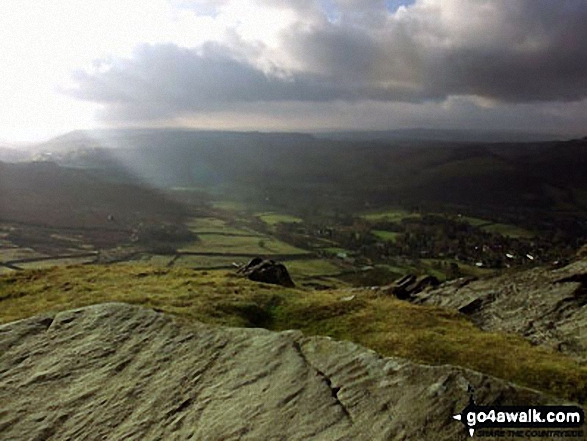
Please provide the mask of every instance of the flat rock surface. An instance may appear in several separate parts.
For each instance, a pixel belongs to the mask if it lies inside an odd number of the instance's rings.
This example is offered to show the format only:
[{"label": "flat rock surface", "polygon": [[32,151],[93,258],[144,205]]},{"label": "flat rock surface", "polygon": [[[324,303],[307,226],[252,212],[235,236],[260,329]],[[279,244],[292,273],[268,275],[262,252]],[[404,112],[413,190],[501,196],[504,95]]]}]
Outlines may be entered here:
[{"label": "flat rock surface", "polygon": [[417,294],[414,303],[433,305],[456,309],[467,315],[483,330],[518,333],[536,344],[544,345],[568,354],[583,362],[587,361],[587,260],[583,260],[559,269],[538,268],[488,279],[469,282],[465,280],[458,280],[441,285],[439,288]]},{"label": "flat rock surface", "polygon": [[464,427],[451,416],[462,411],[469,399],[467,391],[472,386],[479,405],[520,405],[555,404],[559,400],[468,370],[450,366],[428,367],[397,358],[386,358],[355,344],[318,337],[307,338],[295,330],[277,333],[259,329],[239,329],[180,323],[172,317],[151,310],[123,304],[110,303],[27,319],[0,326],[0,440],[312,440],[452,440],[467,439]]}]

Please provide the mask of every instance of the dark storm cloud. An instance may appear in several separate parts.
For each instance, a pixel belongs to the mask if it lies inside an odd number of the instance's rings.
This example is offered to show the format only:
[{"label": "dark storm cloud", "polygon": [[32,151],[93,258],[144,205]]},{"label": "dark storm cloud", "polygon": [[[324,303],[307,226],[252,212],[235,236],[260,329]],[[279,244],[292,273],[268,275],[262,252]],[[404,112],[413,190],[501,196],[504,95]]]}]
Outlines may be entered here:
[{"label": "dark storm cloud", "polygon": [[587,3],[579,0],[473,0],[466,2],[454,0],[421,0],[392,14],[387,1],[330,0],[330,14],[338,19],[309,20],[309,14],[316,14],[315,2],[307,1],[300,7],[288,0],[281,0],[271,6],[297,10],[300,21],[282,33],[280,51],[293,61],[295,68],[280,66],[267,74],[246,58],[246,51],[210,44],[196,50],[170,45],[144,45],[131,58],[116,60],[106,68],[91,72],[76,72],[74,79],[78,87],[70,93],[78,98],[103,103],[119,117],[134,119],[171,117],[185,113],[227,109],[235,103],[360,101],[365,100],[419,102],[432,100],[440,101],[451,95],[473,95],[498,102],[527,103],[538,101],[579,101],[587,96]]},{"label": "dark storm cloud", "polygon": [[[75,97],[108,105],[116,114],[116,118],[133,119],[149,119],[169,117],[185,112],[212,110],[224,110],[231,107],[233,103],[285,101],[326,101],[339,100],[355,101],[370,96],[374,98],[379,96],[379,90],[369,90],[366,86],[346,87],[319,75],[308,73],[287,76],[264,73],[247,62],[230,56],[230,50],[217,45],[209,45],[201,52],[168,44],[164,45],[143,45],[136,51],[132,59],[119,60],[102,72],[96,73],[77,71],[73,77],[78,87],[68,92]],[[398,99],[403,99],[399,90],[389,91]]]},{"label": "dark storm cloud", "polygon": [[[587,3],[576,0],[561,1],[539,0],[477,0],[467,1],[445,0],[441,2],[422,1],[403,13],[389,16],[384,22],[375,20],[352,21],[357,8],[341,8],[341,25],[331,23],[300,32],[296,29],[290,31],[288,38],[294,54],[310,68],[333,78],[360,78],[371,87],[378,87],[382,92],[381,99],[387,99],[385,93],[399,85],[412,88],[410,99],[437,99],[452,95],[475,95],[507,102],[520,102],[583,99],[587,93]],[[379,11],[381,17],[384,4],[374,2],[372,11]]]},{"label": "dark storm cloud", "polygon": [[[438,53],[425,46],[419,48],[427,77],[428,90],[445,94],[473,94],[508,102],[552,101],[574,101],[587,97],[587,25],[587,3],[578,0],[568,1],[514,0],[506,2],[493,2],[496,12],[487,15],[488,22],[480,36],[464,34],[456,44]],[[479,8],[479,13],[481,20],[483,11]],[[467,21],[465,17],[457,25]]]}]

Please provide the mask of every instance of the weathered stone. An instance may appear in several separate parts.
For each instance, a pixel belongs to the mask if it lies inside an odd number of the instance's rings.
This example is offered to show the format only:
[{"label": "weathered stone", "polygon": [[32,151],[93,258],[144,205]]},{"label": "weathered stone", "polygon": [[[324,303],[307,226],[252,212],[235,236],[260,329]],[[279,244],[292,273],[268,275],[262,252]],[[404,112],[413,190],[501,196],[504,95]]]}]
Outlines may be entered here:
[{"label": "weathered stone", "polygon": [[479,373],[451,366],[428,367],[397,358],[386,358],[355,344],[318,337],[306,338],[298,331],[276,333],[260,329],[242,329],[182,324],[170,317],[151,310],[123,304],[105,304],[54,314],[48,314],[0,326],[0,438],[14,441],[27,440],[309,440],[316,441],[353,440],[467,440],[463,425],[451,418],[469,402],[468,388],[473,387],[479,405],[523,405],[556,404],[557,400]]},{"label": "weathered stone", "polygon": [[249,278],[250,280],[260,282],[279,285],[287,287],[294,287],[295,285],[291,278],[287,269],[283,264],[278,263],[273,260],[268,260],[257,257],[242,267],[238,269],[238,273],[242,274]]},{"label": "weathered stone", "polygon": [[581,260],[559,269],[538,268],[482,280],[457,280],[446,283],[435,289],[419,293],[410,299],[416,303],[434,305],[455,309],[467,315],[483,330],[510,332],[517,333],[529,339],[532,343],[543,345],[569,354],[582,361],[587,361],[587,260]]},{"label": "weathered stone", "polygon": [[439,281],[436,277],[428,275],[418,277],[412,274],[408,274],[388,286],[380,288],[383,292],[390,293],[403,300],[411,298],[416,294],[429,287],[434,287],[439,285]]}]

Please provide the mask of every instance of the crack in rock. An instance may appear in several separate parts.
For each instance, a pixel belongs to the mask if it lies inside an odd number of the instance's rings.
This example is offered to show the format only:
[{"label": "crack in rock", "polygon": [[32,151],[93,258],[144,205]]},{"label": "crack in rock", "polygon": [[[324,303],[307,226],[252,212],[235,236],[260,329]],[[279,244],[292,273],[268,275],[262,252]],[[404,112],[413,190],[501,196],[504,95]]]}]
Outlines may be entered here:
[{"label": "crack in rock", "polygon": [[325,384],[327,385],[331,392],[332,397],[334,398],[337,404],[341,409],[344,415],[349,419],[351,423],[354,423],[353,419],[349,411],[345,405],[338,396],[338,394],[341,388],[333,386],[330,378],[326,374],[316,367],[311,363],[303,352],[303,351],[298,341],[294,341],[293,346],[295,350],[305,363],[315,371],[316,371],[316,375],[320,377]]}]

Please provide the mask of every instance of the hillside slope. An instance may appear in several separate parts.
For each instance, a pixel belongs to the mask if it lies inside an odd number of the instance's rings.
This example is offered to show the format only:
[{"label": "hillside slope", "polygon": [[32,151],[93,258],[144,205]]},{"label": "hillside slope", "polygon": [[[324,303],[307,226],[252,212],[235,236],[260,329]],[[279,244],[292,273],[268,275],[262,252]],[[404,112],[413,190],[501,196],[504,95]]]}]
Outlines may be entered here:
[{"label": "hillside slope", "polygon": [[[153,189],[134,184],[112,182],[103,178],[99,172],[58,166],[52,162],[14,163],[0,163],[0,221],[66,228],[85,228],[128,229],[128,225],[140,222],[178,222],[186,216],[186,209],[179,204],[171,201]],[[115,222],[109,222],[109,215],[115,216]]]},{"label": "hillside slope", "polygon": [[181,325],[169,316],[146,309],[123,304],[103,304],[55,314],[47,314],[4,325],[0,329],[0,400],[3,404],[0,414],[0,429],[3,439],[20,440],[63,439],[202,440],[383,440],[394,439],[449,440],[465,439],[464,427],[451,418],[468,403],[468,388],[473,387],[478,403],[484,405],[554,404],[557,400],[475,372],[450,366],[427,367],[396,358],[385,358],[352,343],[338,342],[322,337],[307,338],[297,331],[274,333],[265,330],[212,327],[200,324]]},{"label": "hillside slope", "polygon": [[61,164],[96,168],[120,176],[128,172],[156,186],[167,187],[194,187],[224,190],[229,195],[259,202],[268,200],[281,205],[301,209],[313,201],[320,206],[361,209],[367,203],[372,207],[399,204],[453,204],[486,209],[514,209],[581,211],[587,209],[585,172],[587,143],[586,139],[569,141],[516,143],[460,143],[438,140],[405,141],[395,140],[334,140],[294,133],[216,132],[180,130],[117,130],[90,132],[73,132],[38,146],[35,151]]}]

